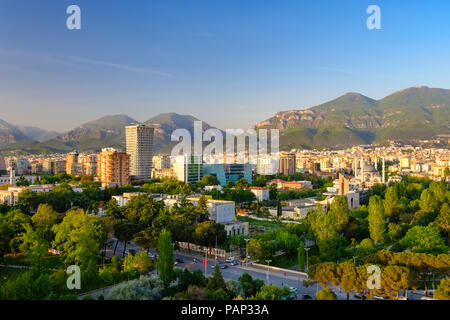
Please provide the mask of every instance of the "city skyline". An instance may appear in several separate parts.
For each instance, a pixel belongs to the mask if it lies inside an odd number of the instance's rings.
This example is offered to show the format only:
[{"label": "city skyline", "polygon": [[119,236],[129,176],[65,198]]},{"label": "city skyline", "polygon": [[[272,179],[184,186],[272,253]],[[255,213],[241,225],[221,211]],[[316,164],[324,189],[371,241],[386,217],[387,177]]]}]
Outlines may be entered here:
[{"label": "city skyline", "polygon": [[[349,92],[357,92],[379,100],[394,91],[413,86],[425,85],[431,87],[448,88],[449,65],[447,59],[450,48],[445,38],[450,26],[445,16],[450,4],[437,1],[424,3],[417,1],[376,1],[381,9],[382,30],[368,30],[366,25],[368,1],[343,3],[324,2],[319,4],[289,1],[282,4],[228,3],[206,3],[194,9],[182,2],[155,2],[128,6],[122,3],[97,2],[93,3],[81,0],[77,2],[82,11],[82,30],[69,30],[65,27],[67,0],[56,4],[44,0],[37,4],[2,2],[0,13],[0,73],[0,103],[2,107],[0,118],[13,124],[34,126],[63,132],[89,121],[106,115],[126,113],[133,118],[143,120],[166,111],[192,115],[216,127],[223,128],[249,127],[283,110],[308,108]],[[240,117],[229,117],[230,111]]]}]

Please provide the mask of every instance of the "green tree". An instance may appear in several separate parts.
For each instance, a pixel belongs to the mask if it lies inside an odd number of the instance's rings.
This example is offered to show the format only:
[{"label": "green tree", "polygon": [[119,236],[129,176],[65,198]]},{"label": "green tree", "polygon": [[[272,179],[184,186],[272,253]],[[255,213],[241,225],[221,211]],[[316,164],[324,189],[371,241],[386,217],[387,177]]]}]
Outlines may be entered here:
[{"label": "green tree", "polygon": [[127,282],[121,283],[113,288],[111,290],[109,294],[106,299],[109,300],[160,300],[163,296],[164,288],[164,284],[162,280],[156,275],[149,276],[142,276],[138,279],[132,280]]},{"label": "green tree", "polygon": [[260,291],[256,293],[255,298],[257,300],[281,300],[282,297],[286,297],[290,295],[290,290],[286,287],[280,288],[276,286],[271,284],[272,285],[263,285]]},{"label": "green tree", "polygon": [[445,241],[439,233],[437,229],[430,225],[425,227],[421,226],[416,226],[408,230],[405,236],[401,241],[401,244],[409,248],[414,252],[432,253],[436,254],[441,253],[446,253],[449,248],[445,245]]},{"label": "green tree", "polygon": [[62,251],[65,263],[70,264],[74,263],[79,265],[82,267],[88,265],[90,261],[98,262],[99,256],[99,249],[106,241],[106,234],[104,225],[101,222],[98,217],[90,217],[87,212],[80,209],[78,210],[69,210],[61,223],[53,227],[53,231],[55,232],[55,239],[52,244],[59,250]]},{"label": "green tree", "polygon": [[278,193],[277,189],[276,184],[272,183],[269,187],[269,196],[270,200],[276,200],[278,195]]},{"label": "green tree", "polygon": [[225,290],[225,282],[222,275],[218,264],[216,264],[214,271],[212,275],[208,280],[207,289],[211,291],[215,291],[221,289]]},{"label": "green tree", "polygon": [[382,270],[381,277],[381,287],[383,292],[388,295],[398,298],[400,290],[407,290],[410,285],[414,283],[414,276],[410,269],[405,267],[397,266],[387,266]]},{"label": "green tree", "polygon": [[279,200],[277,200],[277,216],[279,219],[282,215],[282,208],[281,201]]},{"label": "green tree", "polygon": [[213,221],[206,221],[198,224],[195,229],[194,235],[194,239],[196,243],[204,246],[214,246],[217,240],[217,244],[222,244],[226,239],[226,232],[223,225],[217,223]]},{"label": "green tree", "polygon": [[450,244],[450,212],[449,205],[448,203],[444,203],[441,208],[439,215],[436,220],[436,225],[447,238],[447,242],[449,242]]},{"label": "green tree", "polygon": [[339,265],[338,273],[339,277],[339,286],[346,292],[347,296],[347,300],[349,300],[349,294],[352,290],[357,288],[359,279],[358,278],[358,274],[356,269],[352,262],[344,262]]},{"label": "green tree", "polygon": [[305,246],[303,241],[300,241],[298,249],[298,253],[297,258],[300,270],[304,271],[305,270],[306,262],[306,255]]},{"label": "green tree", "polygon": [[10,226],[9,219],[4,215],[0,215],[0,256],[2,260],[3,265],[5,262],[4,256],[8,253],[10,252],[10,242],[13,232]]},{"label": "green tree", "polygon": [[386,190],[385,196],[385,200],[383,201],[385,214],[389,217],[390,221],[397,219],[400,196],[399,186],[400,185],[396,184],[395,185],[388,187]]},{"label": "green tree", "polygon": [[2,300],[44,300],[48,298],[51,293],[52,284],[51,286],[50,276],[46,273],[40,273],[35,270],[28,270],[17,277],[9,280],[1,287],[0,296]]},{"label": "green tree", "polygon": [[338,257],[341,253],[343,238],[339,234],[337,230],[335,218],[333,214],[329,213],[320,212],[311,214],[311,226],[318,243],[319,249],[321,253],[326,255],[330,257]]},{"label": "green tree", "polygon": [[316,293],[315,299],[318,300],[337,300],[336,294],[329,288],[328,289],[327,287],[320,290]]},{"label": "green tree", "polygon": [[426,189],[421,193],[419,204],[422,211],[427,212],[435,212],[438,208],[439,203],[438,202],[436,197],[434,193],[431,189]]},{"label": "green tree", "polygon": [[281,247],[284,250],[286,254],[290,255],[294,254],[296,250],[297,250],[299,245],[299,241],[298,237],[294,234],[292,234],[287,231],[280,231],[276,236],[276,242],[280,248]]},{"label": "green tree", "polygon": [[376,195],[370,198],[369,203],[369,214],[368,218],[370,235],[373,241],[376,243],[384,242],[385,238],[386,230],[385,216],[384,211],[384,207],[381,198]]},{"label": "green tree", "polygon": [[237,189],[247,189],[249,186],[249,184],[247,180],[245,179],[240,179],[238,180],[237,180],[235,185]]},{"label": "green tree", "polygon": [[394,241],[396,241],[400,239],[402,237],[403,229],[401,225],[396,223],[389,223],[388,226],[388,234],[390,239]]},{"label": "green tree", "polygon": [[339,278],[340,280],[339,271],[340,273],[339,267],[336,263],[332,262],[325,262],[317,265],[314,270],[314,274],[313,278],[318,281],[321,285],[325,287],[331,284],[335,286],[339,285]]},{"label": "green tree", "polygon": [[174,250],[171,233],[165,229],[160,232],[158,243],[158,251],[159,255],[157,265],[158,270],[160,274],[161,280],[163,281],[166,291],[173,279],[174,273],[173,275],[174,261]]},{"label": "green tree", "polygon": [[42,231],[34,230],[31,225],[28,224],[24,226],[25,232],[22,237],[22,243],[20,246],[21,251],[32,261],[33,266],[35,266],[39,272],[41,270],[42,262],[42,258],[48,254],[49,244]]},{"label": "green tree", "polygon": [[349,220],[349,212],[347,198],[346,196],[335,196],[330,206],[331,213],[334,215],[336,223],[336,228],[338,232],[342,232],[347,225]]},{"label": "green tree", "polygon": [[246,272],[240,276],[238,280],[241,284],[244,291],[244,295],[247,299],[248,298],[255,295],[256,293],[260,291],[262,286],[264,285],[264,281],[257,279],[255,280]]},{"label": "green tree", "polygon": [[450,278],[442,279],[434,294],[434,297],[439,300],[450,300]]},{"label": "green tree", "polygon": [[153,265],[153,261],[146,252],[142,251],[138,251],[135,255],[130,255],[125,258],[123,262],[123,268],[125,272],[135,272],[141,274],[145,274],[151,271]]},{"label": "green tree", "polygon": [[263,244],[261,240],[259,239],[252,238],[248,241],[247,245],[247,249],[249,254],[258,257],[262,257],[264,253],[263,248]]},{"label": "green tree", "polygon": [[208,174],[202,177],[201,181],[205,186],[213,186],[221,184],[219,182],[219,181],[216,176],[209,174]]}]

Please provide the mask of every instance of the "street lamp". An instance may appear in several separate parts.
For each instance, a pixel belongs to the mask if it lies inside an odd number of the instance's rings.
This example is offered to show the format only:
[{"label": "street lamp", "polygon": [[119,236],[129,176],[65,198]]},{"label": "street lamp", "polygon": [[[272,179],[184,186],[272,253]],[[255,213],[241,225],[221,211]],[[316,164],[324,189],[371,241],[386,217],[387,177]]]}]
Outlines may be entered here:
[{"label": "street lamp", "polygon": [[272,262],[272,260],[265,260],[268,265],[268,267],[266,277],[267,281],[269,281],[269,270],[270,262]]},{"label": "street lamp", "polygon": [[245,260],[247,263],[248,255],[248,241],[251,239],[247,238],[243,240],[247,241],[246,242],[246,255]]},{"label": "street lamp", "polygon": [[308,253],[310,249],[310,247],[307,247],[303,249],[306,251],[307,259],[307,269],[306,269],[308,272],[309,268],[309,263],[308,259],[309,257]]}]

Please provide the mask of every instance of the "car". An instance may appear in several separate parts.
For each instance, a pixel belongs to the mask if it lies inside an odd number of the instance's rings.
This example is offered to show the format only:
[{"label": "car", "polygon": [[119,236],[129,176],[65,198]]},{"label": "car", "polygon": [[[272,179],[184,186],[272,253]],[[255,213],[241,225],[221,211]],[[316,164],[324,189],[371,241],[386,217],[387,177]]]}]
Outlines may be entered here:
[{"label": "car", "polygon": [[233,260],[231,263],[232,266],[235,266],[239,264],[237,261]]},{"label": "car", "polygon": [[233,257],[230,257],[226,259],[225,262],[230,263],[231,263],[235,260],[234,259]]},{"label": "car", "polygon": [[184,263],[184,260],[180,259],[178,259],[178,258],[174,260],[176,261],[174,262],[181,263],[179,264]]},{"label": "car", "polygon": [[365,294],[363,293],[356,293],[358,294],[354,294],[354,297],[357,299],[362,300],[366,300],[367,298]]},{"label": "car", "polygon": [[288,295],[290,296],[285,296],[281,297],[281,300],[294,300],[296,299],[296,295],[292,294]]},{"label": "car", "polygon": [[312,297],[309,295],[302,295],[302,300],[312,300]]},{"label": "car", "polygon": [[220,264],[222,265],[219,265],[221,269],[225,269],[229,267],[225,264]]},{"label": "car", "polygon": [[216,266],[216,264],[211,264],[211,268],[214,269]]},{"label": "car", "polygon": [[149,254],[150,258],[155,259],[157,259],[158,255],[155,253],[149,252]]},{"label": "car", "polygon": [[298,289],[294,287],[289,287],[290,292],[293,293],[297,293],[298,291]]}]

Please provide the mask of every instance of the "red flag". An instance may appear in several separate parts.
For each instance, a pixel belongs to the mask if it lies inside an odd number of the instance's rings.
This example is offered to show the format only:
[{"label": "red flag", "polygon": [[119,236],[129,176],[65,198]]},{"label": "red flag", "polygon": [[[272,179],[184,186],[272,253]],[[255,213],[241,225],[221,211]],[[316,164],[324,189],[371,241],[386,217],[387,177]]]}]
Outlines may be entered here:
[{"label": "red flag", "polygon": [[203,266],[206,267],[206,264],[207,260],[205,259],[203,259]]}]

